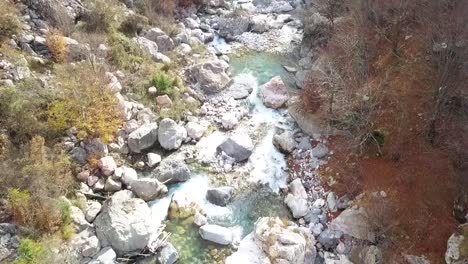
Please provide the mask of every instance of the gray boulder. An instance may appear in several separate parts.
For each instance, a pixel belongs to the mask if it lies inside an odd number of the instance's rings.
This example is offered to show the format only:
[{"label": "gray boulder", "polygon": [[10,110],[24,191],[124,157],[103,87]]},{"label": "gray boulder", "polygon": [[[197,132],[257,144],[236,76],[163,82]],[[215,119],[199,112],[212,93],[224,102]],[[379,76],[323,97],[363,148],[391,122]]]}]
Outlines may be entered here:
[{"label": "gray boulder", "polygon": [[343,234],[341,231],[337,231],[329,229],[325,229],[318,237],[318,241],[325,249],[330,250],[334,250],[338,245]]},{"label": "gray boulder", "polygon": [[115,251],[110,247],[106,247],[102,249],[88,264],[115,264],[117,256]]},{"label": "gray boulder", "polygon": [[284,131],[283,133],[277,134],[274,136],[273,141],[274,146],[280,151],[284,153],[290,153],[295,149],[297,148],[297,144],[293,137],[293,133],[290,131]]},{"label": "gray boulder", "polygon": [[94,222],[96,229],[96,233],[100,241],[103,246],[111,246],[119,255],[143,249],[149,242],[151,235],[154,231],[155,227],[151,220],[151,210],[144,200],[134,197],[131,191],[127,190],[123,190],[116,193],[104,203],[101,213],[96,218]]},{"label": "gray boulder", "polygon": [[322,143],[319,143],[317,146],[312,149],[312,155],[317,158],[320,159],[321,159],[327,156],[329,152],[329,150],[327,146]]},{"label": "gray boulder", "polygon": [[158,259],[159,263],[164,264],[172,264],[176,262],[179,258],[179,254],[175,247],[170,243],[167,243],[158,254]]},{"label": "gray boulder", "polygon": [[156,142],[158,138],[158,127],[156,123],[148,123],[150,124],[145,124],[140,127],[128,135],[128,145],[131,151],[135,153],[140,153],[140,152],[153,146]]},{"label": "gray boulder", "polygon": [[217,93],[223,90],[230,84],[231,80],[230,76],[225,72],[228,67],[227,63],[218,59],[213,59],[194,65],[190,70],[191,76],[204,92],[209,93]]},{"label": "gray boulder", "polygon": [[183,182],[189,180],[191,176],[190,170],[183,159],[175,157],[170,156],[162,160],[161,164],[152,172],[158,180],[164,183],[172,183]]},{"label": "gray boulder", "polygon": [[173,50],[175,47],[174,41],[163,31],[158,28],[153,28],[149,30],[144,34],[144,37],[156,43],[159,48],[160,52],[165,52]]},{"label": "gray boulder", "polygon": [[219,188],[215,188],[209,189],[207,190],[206,199],[210,202],[216,205],[221,206],[226,206],[229,202],[232,196],[234,191],[234,187],[217,187]]},{"label": "gray boulder", "polygon": [[236,36],[240,35],[243,33],[248,31],[251,21],[250,17],[246,16],[226,16],[219,19],[219,35],[229,40],[231,40]]},{"label": "gray boulder", "polygon": [[70,206],[71,212],[71,219],[75,227],[76,232],[80,232],[91,226],[86,220],[85,216],[82,210],[79,208],[75,206]]},{"label": "gray boulder", "polygon": [[276,109],[283,107],[285,105],[289,98],[288,92],[286,87],[280,76],[277,76],[272,78],[269,82],[265,84],[262,90],[261,95],[262,100],[265,106]]},{"label": "gray boulder", "polygon": [[134,180],[130,183],[130,186],[135,195],[145,201],[150,201],[162,196],[162,195],[166,194],[168,190],[167,187],[156,179],[148,178],[142,178]]},{"label": "gray boulder", "polygon": [[66,26],[73,26],[78,18],[86,14],[87,12],[80,0],[26,0],[22,2],[35,11],[35,13],[48,22],[53,26],[59,28]]},{"label": "gray boulder", "polygon": [[300,179],[298,178],[290,183],[289,186],[290,193],[286,196],[285,201],[286,204],[293,214],[293,218],[299,218],[303,217],[307,214],[309,210],[307,202],[307,194],[305,189]]},{"label": "gray boulder", "polygon": [[209,241],[219,244],[224,245],[230,245],[233,241],[233,234],[231,230],[225,227],[220,226],[216,225],[208,224],[201,227],[200,226],[199,232],[202,238]]},{"label": "gray boulder", "polygon": [[221,144],[217,147],[218,151],[222,151],[229,156],[233,158],[238,162],[246,161],[251,155],[253,151],[254,147],[253,143],[251,139],[247,134],[240,133],[232,136],[227,139]]},{"label": "gray boulder", "polygon": [[180,148],[180,147],[187,136],[187,131],[184,127],[177,124],[174,120],[168,118],[164,118],[160,123],[158,134],[158,139],[160,144],[164,149],[169,150],[174,150]]},{"label": "gray boulder", "polygon": [[361,207],[357,209],[355,208],[349,208],[344,211],[330,223],[330,229],[340,231],[355,238],[363,240],[367,240],[372,243],[375,241],[375,234],[372,230],[372,227],[367,213],[365,209]]},{"label": "gray boulder", "polygon": [[461,250],[462,244],[466,238],[464,234],[466,234],[468,229],[468,224],[465,224],[460,226],[456,232],[449,237],[447,244],[447,249],[445,255],[445,260],[447,264],[463,264],[468,263],[468,257],[462,255]]},{"label": "gray boulder", "polygon": [[149,55],[150,55],[153,60],[153,61],[158,62],[159,58],[158,51],[158,46],[155,42],[148,39],[144,37],[137,37],[133,39],[140,47],[143,51],[144,51]]}]

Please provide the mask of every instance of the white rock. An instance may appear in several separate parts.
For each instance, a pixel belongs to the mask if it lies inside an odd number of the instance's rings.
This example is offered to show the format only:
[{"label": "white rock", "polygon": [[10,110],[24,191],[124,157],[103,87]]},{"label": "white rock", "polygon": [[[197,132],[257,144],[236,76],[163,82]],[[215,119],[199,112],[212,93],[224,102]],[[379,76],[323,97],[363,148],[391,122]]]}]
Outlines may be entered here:
[{"label": "white rock", "polygon": [[90,201],[92,202],[89,202],[88,206],[85,212],[85,217],[88,222],[92,223],[101,210],[102,205],[98,202],[94,201]]},{"label": "white rock", "polygon": [[162,158],[161,157],[159,154],[152,153],[148,153],[147,156],[148,161],[148,165],[149,167],[153,167],[155,166],[159,163],[160,163]]},{"label": "white rock", "polygon": [[99,160],[98,165],[104,175],[108,176],[112,175],[117,167],[117,166],[113,157],[111,156],[106,156],[108,157],[104,157]]},{"label": "white rock", "polygon": [[194,122],[188,122],[186,126],[187,133],[189,137],[195,140],[198,140],[203,136],[207,129],[207,127],[199,124],[200,123]]},{"label": "white rock", "polygon": [[128,137],[128,146],[132,152],[139,153],[143,150],[147,149],[153,146],[156,142],[158,138],[158,127],[156,123],[148,123],[150,124],[145,124],[140,127],[131,133]]},{"label": "white rock", "polygon": [[199,232],[202,238],[209,241],[219,244],[224,245],[228,245],[232,243],[233,241],[233,234],[231,230],[232,229],[216,225],[208,224],[201,227],[200,228]]},{"label": "white rock", "polygon": [[236,126],[238,125],[239,121],[237,118],[235,113],[231,112],[227,113],[226,113],[222,116],[221,121],[223,128],[227,129],[228,130],[232,129]]},{"label": "white rock", "polygon": [[94,222],[97,235],[103,246],[109,245],[119,254],[123,254],[137,250],[143,249],[148,243],[152,234],[157,227],[151,222],[151,210],[146,203],[142,199],[134,198],[132,191],[124,190],[116,193],[108,200],[104,204],[100,214],[96,218]]},{"label": "white rock", "polygon": [[168,118],[164,118],[160,123],[159,131],[158,132],[158,136],[159,142],[162,147],[167,150],[172,150],[180,148],[180,147],[187,136],[187,132],[185,128],[177,124],[174,120]]},{"label": "white rock", "polygon": [[265,84],[261,93],[261,97],[264,104],[268,107],[270,107],[275,109],[280,108],[285,105],[289,98],[288,92],[286,87],[280,76],[275,76],[277,77],[272,78],[269,82]]}]

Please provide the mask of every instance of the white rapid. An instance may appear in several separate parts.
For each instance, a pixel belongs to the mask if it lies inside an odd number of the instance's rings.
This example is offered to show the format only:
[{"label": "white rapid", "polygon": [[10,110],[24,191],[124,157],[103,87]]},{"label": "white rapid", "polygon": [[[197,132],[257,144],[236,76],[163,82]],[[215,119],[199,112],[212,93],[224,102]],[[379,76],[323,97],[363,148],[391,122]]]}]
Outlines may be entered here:
[{"label": "white rapid", "polygon": [[277,128],[287,128],[285,124],[287,121],[282,112],[266,107],[263,103],[260,97],[262,86],[257,85],[248,99],[252,109],[251,112],[252,117],[250,121],[254,126],[254,130],[260,130],[262,137],[260,141],[256,146],[252,155],[249,159],[249,165],[253,168],[250,174],[250,181],[268,184],[273,191],[278,192],[280,188],[286,187],[287,181],[287,174],[286,170],[287,166],[285,156],[276,149],[273,144],[273,138]]}]

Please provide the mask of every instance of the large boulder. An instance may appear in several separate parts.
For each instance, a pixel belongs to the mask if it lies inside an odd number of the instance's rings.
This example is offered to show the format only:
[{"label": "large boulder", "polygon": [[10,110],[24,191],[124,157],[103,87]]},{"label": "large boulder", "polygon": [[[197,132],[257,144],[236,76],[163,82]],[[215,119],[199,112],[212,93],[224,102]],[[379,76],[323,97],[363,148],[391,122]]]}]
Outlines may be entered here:
[{"label": "large boulder", "polygon": [[107,248],[103,248],[88,264],[112,264],[116,263],[117,254],[116,253],[111,247],[105,247]]},{"label": "large boulder", "polygon": [[302,180],[298,178],[290,183],[289,186],[290,194],[289,192],[286,198],[285,197],[285,202],[293,214],[294,219],[295,218],[299,218],[303,217],[307,214],[309,207],[308,209],[307,198],[307,194],[303,185],[301,181]]},{"label": "large boulder", "polygon": [[230,39],[234,39],[234,37],[242,34],[243,33],[248,31],[250,26],[251,20],[249,16],[227,16],[219,19],[219,35],[229,40]]},{"label": "large boulder", "polygon": [[183,182],[189,180],[191,176],[190,170],[183,159],[178,157],[170,156],[164,159],[163,159],[159,166],[153,171],[153,175],[160,181],[164,183],[172,183]]},{"label": "large boulder", "polygon": [[141,178],[139,179],[133,180],[130,184],[130,186],[135,195],[145,201],[150,201],[162,196],[168,192],[168,190],[166,186],[156,179],[150,178]]},{"label": "large boulder", "polygon": [[221,144],[218,147],[218,151],[222,151],[229,156],[233,158],[238,162],[246,161],[251,155],[253,151],[254,147],[252,139],[247,134],[241,133],[237,133],[239,134],[235,134],[227,139]]},{"label": "large boulder", "polygon": [[158,134],[158,139],[160,144],[164,149],[169,150],[174,150],[180,148],[180,147],[187,136],[187,131],[184,127],[177,124],[174,120],[168,118],[164,118],[160,123]]},{"label": "large boulder", "polygon": [[100,241],[102,246],[110,246],[120,255],[131,252],[140,250],[147,246],[151,236],[154,231],[155,227],[151,220],[151,211],[144,200],[134,197],[132,192],[128,190],[124,190],[116,193],[104,203],[101,213],[96,218],[94,222],[96,229],[96,233]]},{"label": "large boulder", "polygon": [[233,241],[233,233],[231,229],[216,225],[208,224],[201,227],[200,226],[199,232],[202,238],[209,241],[219,244],[224,245],[228,245],[232,243]]},{"label": "large boulder", "polygon": [[70,27],[74,26],[76,20],[86,14],[87,12],[86,8],[83,5],[80,0],[26,0],[22,2],[35,11],[35,13],[55,27],[63,29],[63,27]]},{"label": "large boulder", "polygon": [[283,132],[275,135],[273,139],[273,143],[276,148],[280,151],[284,153],[291,153],[297,146],[297,144],[293,137],[293,133],[290,131],[285,131]]},{"label": "large boulder", "polygon": [[218,59],[213,59],[195,65],[190,69],[191,76],[198,84],[203,91],[207,93],[217,93],[223,90],[231,83],[231,79],[226,72],[226,70],[228,67],[227,63]]},{"label": "large boulder", "polygon": [[155,42],[148,39],[144,37],[137,37],[133,39],[140,47],[143,51],[144,51],[155,61],[157,61],[159,55],[158,51],[159,47],[158,46]]},{"label": "large boulder", "polygon": [[158,259],[159,263],[164,264],[172,264],[176,262],[179,258],[179,254],[177,250],[171,243],[167,243],[161,250],[158,255]]},{"label": "large boulder", "polygon": [[189,193],[185,192],[176,192],[173,196],[170,204],[169,211],[169,219],[178,219],[183,220],[189,218],[194,221],[197,214],[205,215],[201,207],[200,206]]},{"label": "large boulder", "polygon": [[219,188],[215,188],[209,189],[207,190],[206,199],[210,202],[216,205],[221,206],[226,206],[229,202],[230,201],[234,191],[234,187],[217,187]]},{"label": "large boulder", "polygon": [[203,136],[207,129],[207,127],[196,122],[188,122],[186,126],[187,133],[189,137],[195,140],[198,140]]},{"label": "large boulder", "polygon": [[160,52],[165,52],[173,50],[175,47],[174,41],[168,36],[165,32],[158,28],[153,28],[149,30],[144,34],[144,37],[156,43],[159,48]]},{"label": "large boulder", "polygon": [[142,151],[151,147],[155,144],[158,138],[158,127],[156,123],[149,123],[143,125],[128,135],[128,145],[131,151],[135,153],[140,153]]},{"label": "large boulder", "polygon": [[113,157],[109,156],[101,158],[98,162],[98,165],[101,171],[105,176],[109,176],[112,175],[117,167]]},{"label": "large boulder", "polygon": [[456,232],[449,237],[447,244],[447,249],[445,255],[445,260],[447,264],[464,264],[468,263],[468,256],[462,254],[462,246],[467,244],[464,242],[466,238],[467,240],[466,234],[468,234],[468,223],[460,226]]},{"label": "large boulder", "polygon": [[315,263],[316,253],[315,242],[308,229],[303,227],[299,227],[292,222],[285,222],[278,218],[271,218],[265,217],[259,219],[255,225],[254,231],[241,241],[238,251],[226,259],[226,264],[246,263],[261,264],[279,263],[283,264],[296,264]]},{"label": "large boulder", "polygon": [[261,93],[261,97],[264,104],[268,107],[276,109],[283,107],[285,105],[289,98],[288,92],[286,87],[280,76],[277,76],[272,78],[269,82],[265,84]]},{"label": "large boulder", "polygon": [[375,241],[375,234],[372,230],[371,224],[369,221],[369,216],[364,208],[360,207],[361,208],[349,208],[344,211],[330,223],[330,229],[340,231],[346,234],[355,238],[363,240],[367,240],[372,243]]}]

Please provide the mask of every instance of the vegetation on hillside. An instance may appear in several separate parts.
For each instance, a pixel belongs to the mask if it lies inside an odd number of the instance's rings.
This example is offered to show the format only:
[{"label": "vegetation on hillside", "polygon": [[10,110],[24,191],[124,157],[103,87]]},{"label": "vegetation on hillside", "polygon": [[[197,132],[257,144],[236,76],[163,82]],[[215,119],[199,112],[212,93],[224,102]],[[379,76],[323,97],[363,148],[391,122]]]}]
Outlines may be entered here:
[{"label": "vegetation on hillside", "polygon": [[[437,263],[443,255],[446,242],[453,230],[452,206],[457,192],[466,190],[467,185],[461,176],[467,172],[466,167],[460,160],[466,160],[468,153],[458,146],[468,145],[466,135],[468,115],[468,88],[465,81],[468,74],[466,62],[468,57],[465,41],[468,37],[467,19],[468,5],[466,1],[437,1],[415,0],[376,1],[358,0],[352,1],[325,0],[317,2],[317,8],[328,21],[328,25],[312,29],[318,39],[307,39],[320,44],[319,57],[315,62],[320,70],[313,71],[302,94],[303,108],[326,119],[330,127],[349,132],[349,136],[334,136],[330,144],[336,154],[322,174],[324,182],[330,182],[330,187],[337,192],[357,195],[363,191],[385,191],[390,194],[389,203],[383,206],[374,201],[363,202],[374,217],[386,221],[379,221],[378,232],[388,258],[395,259],[391,252],[401,252],[410,249],[412,253],[424,254]],[[427,232],[432,232],[431,239],[427,237]]]}]

